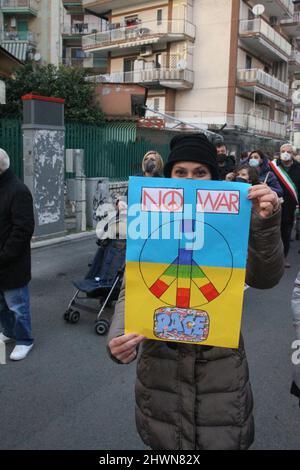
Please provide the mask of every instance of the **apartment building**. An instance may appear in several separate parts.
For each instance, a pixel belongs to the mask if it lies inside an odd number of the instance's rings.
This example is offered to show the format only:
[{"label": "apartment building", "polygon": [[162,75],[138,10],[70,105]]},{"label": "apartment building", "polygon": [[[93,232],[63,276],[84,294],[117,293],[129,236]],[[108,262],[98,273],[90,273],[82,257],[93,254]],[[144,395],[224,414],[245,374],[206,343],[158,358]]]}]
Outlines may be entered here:
[{"label": "apartment building", "polygon": [[174,113],[175,109],[176,93],[180,91],[184,93],[192,88],[194,83],[193,62],[193,51],[196,29],[193,23],[193,4],[192,0],[154,1],[98,1],[94,2],[83,0],[83,4],[85,8],[100,15],[107,20],[106,31],[83,37],[83,49],[87,52],[93,53],[100,51],[108,55],[108,73],[99,78],[103,81],[119,83],[139,83],[148,87],[148,106],[156,111],[164,113],[168,111]]},{"label": "apartment building", "polygon": [[61,37],[60,28],[61,24],[60,20],[62,12],[62,4],[60,0],[0,0],[0,44],[13,55],[23,62],[29,59],[35,60],[39,63],[50,63],[58,65],[61,54]]},{"label": "apartment building", "polygon": [[76,2],[67,0],[62,0],[63,8],[62,25],[61,29],[62,39],[62,50],[61,63],[67,66],[85,68],[90,74],[105,73],[107,69],[107,54],[100,52],[91,53],[83,51],[82,46],[82,40],[85,35],[100,32],[105,29],[107,21],[100,16],[84,10],[82,0]]},{"label": "apartment building", "polygon": [[289,127],[290,138],[298,149],[300,148],[300,0],[294,1],[294,14],[283,18],[280,23],[282,30],[291,38],[293,47],[292,55],[291,55],[289,63],[290,81],[292,85],[291,93],[295,93],[297,89],[297,95],[299,98],[293,105],[292,110],[292,118]]},{"label": "apartment building", "polygon": [[[290,0],[198,0],[83,0],[83,9],[106,19],[106,30],[85,35],[82,42],[82,49],[89,54],[106,53],[108,58],[108,72],[96,78],[101,82],[141,83],[149,88],[148,106],[156,111],[169,115],[189,124],[213,130],[218,129],[226,124],[225,133],[233,149],[241,150],[240,142],[258,145],[277,143],[286,139],[286,130],[290,115],[290,84],[300,67],[297,41],[293,41],[292,28],[285,26],[294,16],[294,3]],[[258,3],[265,7],[258,17],[253,14],[253,6]],[[165,117],[165,126],[171,128],[178,124]]]}]

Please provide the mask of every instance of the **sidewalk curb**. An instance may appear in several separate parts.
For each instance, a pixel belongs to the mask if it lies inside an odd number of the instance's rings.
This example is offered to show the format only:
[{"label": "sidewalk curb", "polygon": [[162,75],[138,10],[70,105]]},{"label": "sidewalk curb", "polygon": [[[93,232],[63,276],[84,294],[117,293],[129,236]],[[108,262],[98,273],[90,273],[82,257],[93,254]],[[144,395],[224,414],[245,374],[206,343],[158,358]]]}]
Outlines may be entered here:
[{"label": "sidewalk curb", "polygon": [[90,231],[88,232],[82,232],[68,235],[51,239],[40,241],[33,242],[31,245],[31,250],[41,248],[69,243],[74,241],[88,239],[92,238],[96,238],[96,232],[94,231]]}]

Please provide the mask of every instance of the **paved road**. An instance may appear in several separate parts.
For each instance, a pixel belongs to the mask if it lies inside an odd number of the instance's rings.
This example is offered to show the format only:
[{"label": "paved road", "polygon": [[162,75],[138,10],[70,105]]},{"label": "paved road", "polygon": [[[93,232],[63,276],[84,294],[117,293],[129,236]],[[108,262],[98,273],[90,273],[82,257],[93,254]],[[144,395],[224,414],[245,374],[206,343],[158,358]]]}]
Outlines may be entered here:
[{"label": "paved road", "polygon": [[[91,239],[66,245],[36,250],[33,254],[32,308],[34,333],[36,338],[35,348],[25,362],[17,363],[9,362],[0,368],[0,449],[144,449],[135,430],[133,397],[135,366],[117,366],[107,359],[105,338],[97,336],[93,330],[93,317],[88,314],[83,315],[80,324],[73,326],[65,324],[61,316],[73,291],[71,280],[80,278],[85,274],[87,262],[94,254],[96,245]],[[291,255],[293,266],[286,274],[278,287],[270,291],[261,292],[250,289],[246,294],[243,327],[255,399],[256,433],[255,449],[300,449],[300,409],[296,400],[289,395],[291,377],[290,356],[293,333],[289,303],[294,279],[300,266],[300,257],[294,245]]]}]

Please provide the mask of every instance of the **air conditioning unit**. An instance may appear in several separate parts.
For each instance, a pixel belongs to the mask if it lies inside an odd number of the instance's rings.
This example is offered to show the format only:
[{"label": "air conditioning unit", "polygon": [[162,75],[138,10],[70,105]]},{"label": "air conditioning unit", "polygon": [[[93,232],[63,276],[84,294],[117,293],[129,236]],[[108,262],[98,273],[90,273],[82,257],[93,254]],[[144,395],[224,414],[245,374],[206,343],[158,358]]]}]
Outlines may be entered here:
[{"label": "air conditioning unit", "polygon": [[140,54],[141,57],[145,57],[150,56],[153,54],[152,46],[148,46],[148,45],[146,46],[142,46]]},{"label": "air conditioning unit", "polygon": [[270,18],[270,22],[271,26],[275,26],[279,24],[279,22],[278,17],[274,16],[271,16]]}]

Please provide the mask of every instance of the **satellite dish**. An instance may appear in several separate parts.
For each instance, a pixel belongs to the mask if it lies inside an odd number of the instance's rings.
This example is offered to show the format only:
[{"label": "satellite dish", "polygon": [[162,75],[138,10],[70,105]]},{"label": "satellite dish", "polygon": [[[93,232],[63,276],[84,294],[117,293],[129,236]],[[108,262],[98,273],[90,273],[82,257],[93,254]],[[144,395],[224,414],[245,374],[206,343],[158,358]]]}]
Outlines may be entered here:
[{"label": "satellite dish", "polygon": [[255,5],[252,9],[252,13],[256,16],[257,16],[257,17],[262,15],[265,11],[265,6],[261,4],[259,4]]},{"label": "satellite dish", "polygon": [[295,91],[294,91],[292,95],[292,103],[295,105],[299,105],[300,103],[300,89],[299,89]]},{"label": "satellite dish", "polygon": [[177,69],[180,70],[185,70],[187,68],[187,64],[186,60],[183,59],[181,60],[177,63]]},{"label": "satellite dish", "polygon": [[38,62],[41,60],[41,54],[39,53],[35,53],[34,55],[34,59],[37,63]]}]

